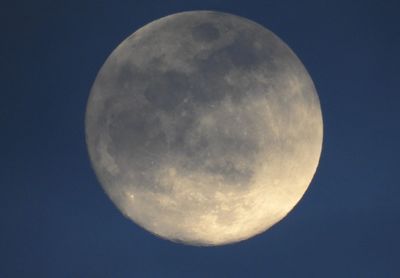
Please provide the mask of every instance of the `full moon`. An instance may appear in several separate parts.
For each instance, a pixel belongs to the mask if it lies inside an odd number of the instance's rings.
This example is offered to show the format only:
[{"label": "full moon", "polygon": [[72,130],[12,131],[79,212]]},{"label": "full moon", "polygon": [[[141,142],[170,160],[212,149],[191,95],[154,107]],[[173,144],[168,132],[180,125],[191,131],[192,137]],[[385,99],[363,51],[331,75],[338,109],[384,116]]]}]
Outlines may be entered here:
[{"label": "full moon", "polygon": [[124,215],[151,233],[166,239],[192,245],[221,245],[245,240],[268,229],[287,215],[303,196],[315,173],[320,157],[323,134],[323,124],[319,100],[311,78],[301,62],[286,44],[269,30],[250,20],[226,13],[206,11],[194,11],[175,14],[154,21],[139,29],[121,43],[112,53],[101,68],[92,87],[87,106],[85,124],[87,145],[93,168],[105,192]]}]

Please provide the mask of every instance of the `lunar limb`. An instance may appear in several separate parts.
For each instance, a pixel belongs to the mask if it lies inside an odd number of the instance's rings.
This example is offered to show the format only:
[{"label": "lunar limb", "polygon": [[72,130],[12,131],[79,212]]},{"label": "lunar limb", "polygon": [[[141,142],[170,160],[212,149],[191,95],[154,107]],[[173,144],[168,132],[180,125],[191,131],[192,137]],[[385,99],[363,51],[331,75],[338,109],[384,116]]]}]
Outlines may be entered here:
[{"label": "lunar limb", "polygon": [[322,147],[323,125],[319,99],[311,79],[301,62],[285,43],[267,29],[247,19],[221,12],[195,11],[171,15],[152,22],[141,28],[125,40],[112,52],[99,72],[91,90],[86,113],[86,140],[93,168],[104,190],[123,214],[145,229],[163,238],[193,245],[220,245],[244,240],[264,231],[285,217],[301,198],[308,187],[317,168]]}]

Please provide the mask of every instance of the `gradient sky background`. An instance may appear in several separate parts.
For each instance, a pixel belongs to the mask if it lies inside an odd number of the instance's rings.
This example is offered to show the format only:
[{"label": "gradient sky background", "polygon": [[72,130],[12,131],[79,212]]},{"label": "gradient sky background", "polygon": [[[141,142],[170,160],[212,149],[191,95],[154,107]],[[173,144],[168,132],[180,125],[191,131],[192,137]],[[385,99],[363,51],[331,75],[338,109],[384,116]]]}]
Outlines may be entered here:
[{"label": "gradient sky background", "polygon": [[[1,97],[0,106],[0,221],[0,277],[290,277],[400,277],[400,215],[399,156],[400,128],[398,110],[400,99],[399,93],[400,1],[219,1],[215,0],[187,1],[148,0],[144,1],[39,1],[3,1],[0,10],[1,49],[0,54]],[[158,18],[177,12],[196,9],[224,11],[246,17],[267,27],[287,43],[304,63],[314,81],[321,100],[324,120],[324,144],[320,165],[310,188],[295,209],[285,219],[268,231],[247,241],[227,246],[203,248],[180,245],[154,237],[122,216],[101,189],[90,166],[84,139],[84,112],[90,88],[100,67],[111,52],[120,42],[141,26]]]}]

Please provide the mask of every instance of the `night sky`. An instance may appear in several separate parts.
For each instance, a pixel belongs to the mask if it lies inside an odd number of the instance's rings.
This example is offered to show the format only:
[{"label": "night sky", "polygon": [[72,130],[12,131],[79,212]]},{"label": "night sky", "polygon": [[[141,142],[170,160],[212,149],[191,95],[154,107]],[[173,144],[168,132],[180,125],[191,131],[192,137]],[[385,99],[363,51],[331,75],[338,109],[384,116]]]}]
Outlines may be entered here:
[{"label": "night sky", "polygon": [[[0,221],[0,277],[346,277],[400,277],[400,186],[398,180],[400,130],[398,110],[400,99],[398,86],[400,55],[400,2],[392,1],[171,1],[160,0],[132,1],[39,1],[3,1],[0,10],[0,25],[2,37],[0,48],[1,97],[0,106]],[[324,143],[319,167],[311,185],[301,201],[289,215],[265,233],[240,243],[217,247],[194,247],[177,244],[153,236],[123,216],[102,190],[90,165],[85,143],[84,116],[89,91],[98,71],[112,50],[123,40],[141,26],[166,15],[187,10],[214,10],[231,13],[248,18],[270,29],[289,45],[302,61],[312,77],[320,97],[324,121]]]}]

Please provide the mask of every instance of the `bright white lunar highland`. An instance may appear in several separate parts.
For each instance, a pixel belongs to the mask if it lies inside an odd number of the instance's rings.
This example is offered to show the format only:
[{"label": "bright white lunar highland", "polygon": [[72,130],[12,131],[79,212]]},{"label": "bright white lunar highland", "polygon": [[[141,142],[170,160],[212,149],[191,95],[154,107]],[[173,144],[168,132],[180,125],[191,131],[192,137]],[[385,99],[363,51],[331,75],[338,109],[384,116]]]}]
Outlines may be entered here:
[{"label": "bright white lunar highland", "polygon": [[99,72],[91,90],[86,113],[86,139],[92,164],[103,188],[119,209],[128,217],[147,230],[161,237],[193,245],[218,245],[241,241],[264,231],[283,218],[300,200],[310,183],[317,167],[321,151],[323,132],[321,109],[314,85],[302,63],[283,41],[265,28],[247,19],[219,12],[195,11],[174,14],[149,23],[122,42],[109,57]]}]

